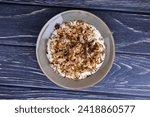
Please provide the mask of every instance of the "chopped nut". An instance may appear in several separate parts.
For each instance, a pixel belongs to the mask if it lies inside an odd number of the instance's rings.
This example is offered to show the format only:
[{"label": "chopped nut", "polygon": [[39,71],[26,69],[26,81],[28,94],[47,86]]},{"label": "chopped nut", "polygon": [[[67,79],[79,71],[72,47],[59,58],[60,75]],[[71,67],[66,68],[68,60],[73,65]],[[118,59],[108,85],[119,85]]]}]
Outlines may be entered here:
[{"label": "chopped nut", "polygon": [[[54,61],[50,62],[50,66],[57,72],[61,74],[65,75],[65,77],[72,79],[79,79],[82,73],[87,72],[93,73],[94,72],[97,70],[96,66],[97,64],[101,64],[103,62],[102,57],[105,53],[105,46],[98,42],[95,36],[94,28],[90,25],[81,20],[79,20],[75,21],[66,22],[63,24],[56,24],[55,27],[55,32],[57,32],[57,35],[56,35],[52,33],[50,37],[51,41],[50,42],[50,47],[52,59]],[[84,78],[88,76],[89,75],[84,75]],[[101,41],[103,41],[102,38]]]},{"label": "chopped nut", "polygon": [[60,28],[60,24],[56,24],[55,27],[55,29],[59,29]]}]

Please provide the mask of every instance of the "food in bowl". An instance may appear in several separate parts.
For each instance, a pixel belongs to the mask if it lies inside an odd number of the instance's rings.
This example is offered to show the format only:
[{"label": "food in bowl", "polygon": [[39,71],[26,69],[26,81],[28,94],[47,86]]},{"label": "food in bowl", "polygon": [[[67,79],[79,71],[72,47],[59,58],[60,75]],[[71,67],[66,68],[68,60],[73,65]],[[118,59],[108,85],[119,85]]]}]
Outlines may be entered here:
[{"label": "food in bowl", "polygon": [[101,66],[105,58],[105,49],[104,40],[101,34],[93,25],[89,24],[82,20],[73,20],[75,21],[70,21],[55,25],[55,29],[50,36],[50,37],[47,43],[47,57],[49,61],[51,67],[58,73],[62,76],[70,79],[77,80],[86,78],[91,75],[95,73]]}]

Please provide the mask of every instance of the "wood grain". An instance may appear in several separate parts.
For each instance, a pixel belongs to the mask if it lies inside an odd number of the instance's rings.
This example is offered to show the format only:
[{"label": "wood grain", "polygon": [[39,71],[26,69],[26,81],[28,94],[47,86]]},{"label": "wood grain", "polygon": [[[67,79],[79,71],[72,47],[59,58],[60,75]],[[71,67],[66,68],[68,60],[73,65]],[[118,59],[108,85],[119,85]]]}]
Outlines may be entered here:
[{"label": "wood grain", "polygon": [[[130,1],[128,4],[124,1],[118,1],[113,0],[110,5],[110,0],[105,1],[101,0],[101,2],[97,0],[95,3],[89,0],[85,1],[82,1],[84,4],[81,4],[81,1],[68,2],[68,0],[64,0],[60,2],[56,0],[52,2],[51,0],[47,1],[38,0],[34,1],[24,0],[25,1],[15,0],[10,1],[8,0],[1,0],[1,2],[11,2],[24,4],[41,4],[51,6],[59,6],[63,4],[63,7],[54,7],[32,6],[25,5],[5,4],[0,4],[0,72],[0,99],[150,99],[150,52],[149,48],[150,40],[150,28],[149,1],[144,0],[140,6],[141,0],[136,0],[137,2]],[[110,28],[115,38],[116,46],[116,57],[112,68],[104,80],[93,87],[80,91],[66,90],[62,88],[57,86],[53,83],[47,79],[40,69],[36,60],[35,50],[35,46],[38,34],[43,26],[50,18],[59,13],[66,10],[73,9],[71,8],[64,8],[64,6],[68,6],[81,8],[83,5],[84,9],[89,7],[95,9],[105,9],[103,10],[87,10],[95,14],[103,20]],[[120,12],[112,11],[107,11],[105,10],[117,10]],[[139,13],[133,13],[133,11],[141,12]],[[121,12],[119,11],[126,11],[126,13]],[[127,11],[132,11],[128,14]],[[132,3],[134,5],[128,5]]]},{"label": "wood grain", "polygon": [[[55,8],[49,7],[51,8],[36,6],[30,6],[12,5],[8,5],[2,4],[4,5],[0,5],[0,27],[4,27],[0,29],[0,44],[5,45],[27,46],[31,46],[35,47],[36,42],[38,34],[45,23],[51,18],[55,15],[63,11],[68,10],[68,8]],[[117,12],[113,12],[94,10],[87,10],[95,14],[103,20],[110,28],[113,33],[115,39],[116,47],[116,52],[123,53],[137,54],[141,54],[150,55],[149,47],[150,41],[150,15],[134,14],[121,13]]]},{"label": "wood grain", "polygon": [[25,87],[21,87],[5,86],[1,86],[0,95],[0,99],[20,99],[22,100],[27,99],[32,100],[30,99],[37,100],[45,100],[54,99],[54,100],[58,99],[62,100],[71,99],[81,99],[79,100],[86,99],[101,99],[99,100],[105,99],[110,100],[117,99],[121,100],[128,99],[147,99],[150,97],[146,96],[138,96],[128,95],[120,94],[106,93],[100,92],[102,93],[97,93],[85,91],[68,91],[64,90],[48,89],[35,88]]},{"label": "wood grain", "polygon": [[150,1],[148,0],[117,0],[72,0],[74,1],[70,0],[16,0],[0,0],[1,3],[10,3],[21,4],[36,5],[53,6],[57,6],[61,7],[61,6],[65,7],[78,8],[97,9],[104,10],[123,11],[128,12],[135,12],[146,13],[150,13]]},{"label": "wood grain", "polygon": [[[98,93],[107,93],[123,95],[134,95],[138,96],[149,97],[150,95],[150,63],[150,56],[132,55],[121,54],[117,54],[112,68],[111,70],[104,80],[93,87],[87,89],[81,90],[84,92],[90,92],[91,94],[95,93],[95,95],[101,95]],[[46,78],[44,74],[41,71],[36,61],[35,52],[35,48],[33,47],[24,47],[6,46],[2,46],[1,44],[0,49],[0,91],[2,91],[1,86],[14,86],[26,88],[39,88],[45,90],[60,90],[60,94],[58,94],[58,96],[63,94],[64,90],[62,91],[61,92],[62,88],[57,86]],[[1,98],[2,98],[6,97],[2,95]],[[11,91],[13,92],[13,88]]]}]

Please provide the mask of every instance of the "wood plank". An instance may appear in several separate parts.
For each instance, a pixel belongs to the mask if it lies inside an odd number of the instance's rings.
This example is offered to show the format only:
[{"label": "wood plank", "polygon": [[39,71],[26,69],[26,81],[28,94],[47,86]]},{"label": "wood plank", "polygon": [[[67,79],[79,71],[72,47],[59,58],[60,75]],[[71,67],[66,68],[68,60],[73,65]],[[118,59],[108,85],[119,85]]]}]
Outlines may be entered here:
[{"label": "wood plank", "polygon": [[[48,7],[32,6],[28,6],[14,5],[2,4],[4,5],[0,5],[0,28],[0,40],[0,44],[7,45],[28,46],[35,46],[38,34],[40,31],[42,27],[50,18],[59,13],[63,11],[68,10],[68,8],[60,8]],[[150,15],[134,14],[115,12],[95,10],[87,10],[95,14],[103,20],[110,28],[113,33],[115,39],[116,45],[116,52],[123,53],[141,54],[150,55],[149,49],[150,39]]]},{"label": "wood plank", "polygon": [[74,8],[85,8],[92,9],[109,10],[118,11],[135,12],[139,12],[150,13],[150,1],[148,0],[117,0],[72,0],[74,1],[66,0],[35,0],[5,0],[1,0],[0,2],[3,3],[10,3],[21,4],[36,5],[53,6],[69,7]]},{"label": "wood plank", "polygon": [[123,95],[118,94],[102,93],[96,93],[85,91],[69,91],[63,90],[45,89],[32,88],[24,87],[15,87],[1,86],[0,89],[0,99],[32,99],[45,100],[54,99],[54,100],[58,99],[62,100],[63,99],[95,99],[107,99],[111,100],[115,99],[141,99],[149,99],[149,97],[141,96]]},{"label": "wood plank", "polygon": [[[105,92],[106,93],[125,95],[134,95],[146,97],[144,96],[150,96],[150,56],[138,55],[116,54],[116,57],[113,66],[111,70],[104,80],[93,87],[87,89],[81,90],[84,92],[99,93]],[[46,90],[64,90],[63,88],[57,86],[46,78],[44,74],[41,71],[36,61],[35,52],[35,48],[33,47],[22,47],[6,46],[2,46],[1,44],[0,49],[0,91],[2,91],[1,86],[14,86],[32,88],[38,88]]]}]

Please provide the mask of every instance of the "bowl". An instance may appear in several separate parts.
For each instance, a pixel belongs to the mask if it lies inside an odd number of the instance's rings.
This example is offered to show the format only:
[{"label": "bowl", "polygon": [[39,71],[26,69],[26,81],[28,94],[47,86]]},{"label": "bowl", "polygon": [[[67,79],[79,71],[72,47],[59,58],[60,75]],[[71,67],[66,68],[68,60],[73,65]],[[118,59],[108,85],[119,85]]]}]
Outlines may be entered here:
[{"label": "bowl", "polygon": [[[50,80],[56,84],[64,88],[71,89],[80,89],[90,87],[101,81],[106,75],[110,70],[112,66],[115,54],[115,50],[114,41],[112,34],[108,27],[100,18],[93,14],[89,12],[81,10],[69,10],[58,14],[50,19],[44,26],[40,32],[37,40],[36,47],[36,54],[38,63],[40,67],[49,80]],[[50,36],[50,35],[54,30],[56,24],[58,23],[62,24],[62,23],[67,21],[71,21],[73,20],[82,20],[96,27],[100,32],[104,39],[104,43],[106,48],[105,54],[105,58],[102,65],[101,66],[98,71],[84,79],[80,80],[73,80],[66,78],[63,77],[57,73],[50,67],[49,62],[46,55],[46,48],[47,42]]]}]

